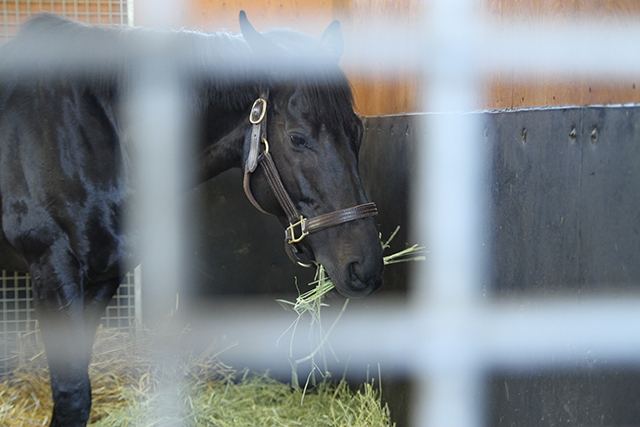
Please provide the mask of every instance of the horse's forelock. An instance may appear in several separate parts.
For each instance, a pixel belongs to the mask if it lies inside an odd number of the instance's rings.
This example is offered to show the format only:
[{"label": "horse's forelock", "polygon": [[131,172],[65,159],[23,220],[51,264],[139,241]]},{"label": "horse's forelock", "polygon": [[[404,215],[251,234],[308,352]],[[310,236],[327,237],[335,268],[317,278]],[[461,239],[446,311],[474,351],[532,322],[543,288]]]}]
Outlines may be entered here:
[{"label": "horse's forelock", "polygon": [[322,123],[334,132],[346,131],[357,135],[360,122],[354,111],[354,101],[352,87],[344,73],[340,68],[333,54],[326,49],[319,41],[306,34],[286,29],[273,29],[263,33],[274,45],[277,50],[276,56],[283,55],[273,62],[272,79],[286,84],[293,83],[308,102],[311,115],[322,119]]},{"label": "horse's forelock", "polygon": [[312,79],[316,81],[303,83],[300,88],[303,95],[308,100],[310,112],[316,118],[321,119],[322,123],[327,127],[329,131],[335,134],[339,134],[343,131],[347,133],[350,138],[355,138],[359,121],[357,116],[354,111],[354,100],[351,86],[345,75],[342,75],[340,79],[335,76],[325,76],[330,78]]}]

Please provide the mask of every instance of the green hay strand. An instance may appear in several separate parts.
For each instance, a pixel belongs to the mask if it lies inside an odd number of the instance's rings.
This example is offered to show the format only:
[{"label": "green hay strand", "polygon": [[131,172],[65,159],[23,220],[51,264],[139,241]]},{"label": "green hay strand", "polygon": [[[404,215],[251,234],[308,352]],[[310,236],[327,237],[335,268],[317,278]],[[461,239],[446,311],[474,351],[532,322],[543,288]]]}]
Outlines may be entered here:
[{"label": "green hay strand", "polygon": [[[322,265],[317,264],[314,280],[308,284],[309,290],[299,295],[294,302],[281,299],[275,300],[285,308],[292,308],[300,316],[306,313],[310,314],[314,320],[319,319],[321,306],[327,306],[322,302],[325,295],[335,288]],[[407,262],[425,261],[426,248],[416,244],[398,252],[383,257],[384,266],[388,265]],[[399,231],[400,227],[398,225],[387,241],[381,242],[383,250],[390,248],[390,243]]]},{"label": "green hay strand", "polygon": [[[330,350],[336,360],[336,356],[328,341],[330,334],[344,313],[349,301],[347,297],[340,312],[327,331],[322,327],[321,314],[321,308],[329,305],[323,302],[324,296],[335,288],[335,287],[322,265],[316,263],[316,271],[314,279],[307,285],[311,288],[297,297],[295,301],[280,299],[276,300],[284,309],[293,309],[297,316],[287,330],[281,335],[280,339],[291,331],[289,354],[292,371],[292,384],[294,388],[299,389],[298,365],[311,361],[311,369],[302,392],[302,400],[305,396],[304,392],[310,383],[315,384],[315,375],[317,371],[324,379],[330,375],[326,369],[321,369],[315,358],[318,354],[326,366],[325,346]],[[316,345],[308,356],[293,360],[293,345],[296,331],[305,313],[311,317],[311,331],[316,337]],[[383,257],[384,264],[388,265],[407,262],[425,261],[426,248],[417,244],[397,252]],[[384,243],[380,235],[381,243],[383,250],[390,248],[390,244],[400,229],[399,225]]]},{"label": "green hay strand", "polygon": [[184,387],[182,397],[185,414],[181,419],[159,419],[155,413],[154,397],[142,400],[132,391],[125,392],[124,397],[128,404],[116,409],[107,417],[92,425],[94,427],[153,427],[161,425],[179,425],[187,427],[252,427],[256,426],[269,427],[303,426],[308,427],[359,427],[363,426],[380,427],[392,427],[388,406],[382,405],[379,392],[372,383],[365,383],[360,390],[352,391],[346,382],[342,381],[336,385],[324,381],[313,389],[306,392],[303,404],[301,397],[302,391],[294,390],[287,384],[282,383],[265,374],[257,375],[249,375],[245,372],[237,382],[231,379],[221,384],[201,384]]}]

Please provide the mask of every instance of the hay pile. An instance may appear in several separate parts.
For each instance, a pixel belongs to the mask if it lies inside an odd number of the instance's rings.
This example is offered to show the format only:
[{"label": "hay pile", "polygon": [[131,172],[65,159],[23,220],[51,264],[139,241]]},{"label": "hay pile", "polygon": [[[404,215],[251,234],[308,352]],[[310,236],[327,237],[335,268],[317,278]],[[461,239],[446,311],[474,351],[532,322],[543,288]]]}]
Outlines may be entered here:
[{"label": "hay pile", "polygon": [[[347,427],[354,426],[391,427],[389,409],[381,404],[379,391],[368,383],[354,393],[343,380],[337,385],[324,382],[306,393],[303,400],[301,392],[264,374],[237,373],[219,361],[217,352],[212,349],[196,357],[193,353],[180,355],[177,396],[182,408],[182,415],[175,425],[194,427],[207,426],[227,427],[246,426],[326,426]],[[147,331],[134,334],[101,329],[98,333],[90,371],[93,388],[93,402],[90,425],[104,427],[129,426],[148,427],[162,424],[158,414],[158,379],[164,375],[154,349],[154,334]],[[19,364],[9,377],[0,383],[0,427],[31,427],[48,425],[52,406],[46,361],[38,334],[34,333],[24,338],[18,357]]]}]

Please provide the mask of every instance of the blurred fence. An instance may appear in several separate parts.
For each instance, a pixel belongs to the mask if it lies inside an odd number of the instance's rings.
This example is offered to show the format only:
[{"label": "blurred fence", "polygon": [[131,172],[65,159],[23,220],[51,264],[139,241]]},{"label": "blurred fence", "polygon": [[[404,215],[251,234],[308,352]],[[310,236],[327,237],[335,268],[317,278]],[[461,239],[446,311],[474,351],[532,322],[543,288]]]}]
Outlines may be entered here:
[{"label": "blurred fence", "polygon": [[[478,115],[465,114],[479,104],[482,77],[501,70],[516,70],[524,75],[548,72],[569,76],[577,72],[598,77],[639,75],[640,67],[640,23],[610,26],[605,22],[574,22],[560,27],[537,24],[496,30],[479,22],[479,3],[471,0],[434,1],[424,13],[424,32],[409,39],[393,21],[383,21],[354,41],[361,65],[383,58],[389,65],[404,55],[417,54],[422,60],[426,85],[424,108],[434,112],[424,130],[425,142],[418,147],[413,202],[416,240],[427,245],[430,252],[428,261],[413,278],[408,304],[381,301],[372,308],[350,311],[343,318],[331,341],[335,352],[351,355],[351,366],[379,360],[399,367],[420,381],[413,417],[413,425],[444,426],[482,426],[486,411],[487,371],[494,368],[529,370],[548,366],[585,365],[595,359],[631,366],[640,366],[640,300],[633,295],[620,299],[568,295],[566,299],[550,301],[529,300],[529,304],[484,298],[483,284],[488,276],[486,253],[481,249],[487,221],[486,167],[484,130]],[[140,193],[153,195],[142,211],[150,221],[143,225],[142,235],[160,231],[153,241],[164,241],[163,247],[150,245],[145,252],[145,283],[153,283],[159,308],[180,291],[182,267],[178,263],[185,233],[176,188],[182,177],[181,155],[174,155],[184,143],[185,120],[179,85],[172,81],[172,73],[158,73],[148,66],[148,74],[127,106],[136,124],[135,132],[147,163],[141,166],[150,174],[142,180]],[[281,354],[273,350],[275,337],[283,330],[282,321],[245,302],[226,303],[207,312],[193,328],[205,341],[221,335],[243,343],[237,362],[256,358],[282,366]],[[163,27],[171,26],[174,1],[158,1],[154,24]],[[172,207],[162,212],[153,207]],[[162,187],[172,181],[173,188]]]}]

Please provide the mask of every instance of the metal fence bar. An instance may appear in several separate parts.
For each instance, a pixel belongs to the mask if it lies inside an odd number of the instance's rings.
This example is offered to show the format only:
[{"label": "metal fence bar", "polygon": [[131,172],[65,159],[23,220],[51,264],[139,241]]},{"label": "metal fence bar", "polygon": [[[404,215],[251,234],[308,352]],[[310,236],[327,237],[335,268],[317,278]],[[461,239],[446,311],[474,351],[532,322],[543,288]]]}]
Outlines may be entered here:
[{"label": "metal fence bar", "polygon": [[143,325],[142,297],[142,267],[143,266],[139,265],[134,268],[134,303],[135,321],[138,328]]},{"label": "metal fence bar", "polygon": [[[571,76],[575,73],[605,78],[614,76],[621,77],[637,76],[640,72],[640,19],[630,19],[622,25],[604,24],[567,24],[560,27],[541,24],[515,28],[510,27],[499,29],[480,27],[473,41],[474,50],[469,51],[477,63],[478,78],[494,72],[514,71],[523,75],[539,75],[545,71],[553,74]],[[446,54],[446,50],[438,44],[429,32],[415,34],[391,20],[377,22],[358,34],[348,34],[349,62],[357,64],[369,64],[384,67],[386,63],[390,71],[408,55],[424,55],[424,63],[428,64],[435,53]],[[25,60],[38,60],[38,52],[25,52]],[[86,58],[103,65],[95,55]],[[83,55],[79,53],[75,60],[80,66]],[[107,55],[104,59],[105,65],[112,59]],[[124,5],[132,0],[122,0]],[[568,58],[567,51],[572,52]]]},{"label": "metal fence bar", "polygon": [[[168,324],[162,322],[177,304],[176,298],[188,277],[181,255],[186,252],[186,208],[181,194],[187,181],[186,172],[187,147],[192,140],[188,125],[188,106],[186,102],[187,84],[180,80],[175,59],[177,54],[162,34],[158,33],[143,40],[144,45],[135,47],[153,53],[136,64],[134,89],[127,96],[124,103],[128,118],[127,126],[130,130],[138,157],[133,166],[137,171],[139,197],[131,214],[125,218],[127,227],[134,227],[140,237],[140,251],[145,254],[145,282],[150,285],[142,295],[149,310],[145,314],[145,323],[152,328],[160,327],[159,343],[163,352],[159,354],[156,361],[159,365],[158,394],[153,405],[154,411],[159,417],[161,426],[175,425],[181,420],[184,408],[180,406],[179,383],[181,369],[177,356],[179,349],[175,347],[174,334],[181,330],[180,323],[175,320]],[[175,24],[177,3],[172,0],[155,1],[153,10],[148,17],[150,25],[159,28],[172,28]]]},{"label": "metal fence bar", "polygon": [[135,25],[134,6],[134,0],[125,0],[126,2],[127,19],[127,23],[130,27]]},{"label": "metal fence bar", "polygon": [[[417,192],[414,196],[414,219],[424,215],[418,222],[418,239],[430,248],[428,262],[416,277],[412,290],[417,329],[415,339],[423,345],[416,350],[423,362],[412,367],[421,373],[418,400],[414,412],[416,425],[473,427],[480,425],[482,418],[479,396],[482,387],[480,367],[472,341],[468,335],[469,323],[475,320],[469,316],[481,297],[482,269],[481,245],[482,191],[482,146],[478,142],[481,126],[478,115],[460,114],[474,109],[480,97],[478,64],[476,60],[479,2],[474,0],[433,1],[424,22],[429,22],[431,45],[439,48],[425,58],[428,74],[426,110],[444,112],[430,118],[418,162]],[[428,318],[431,309],[434,317]]]}]

